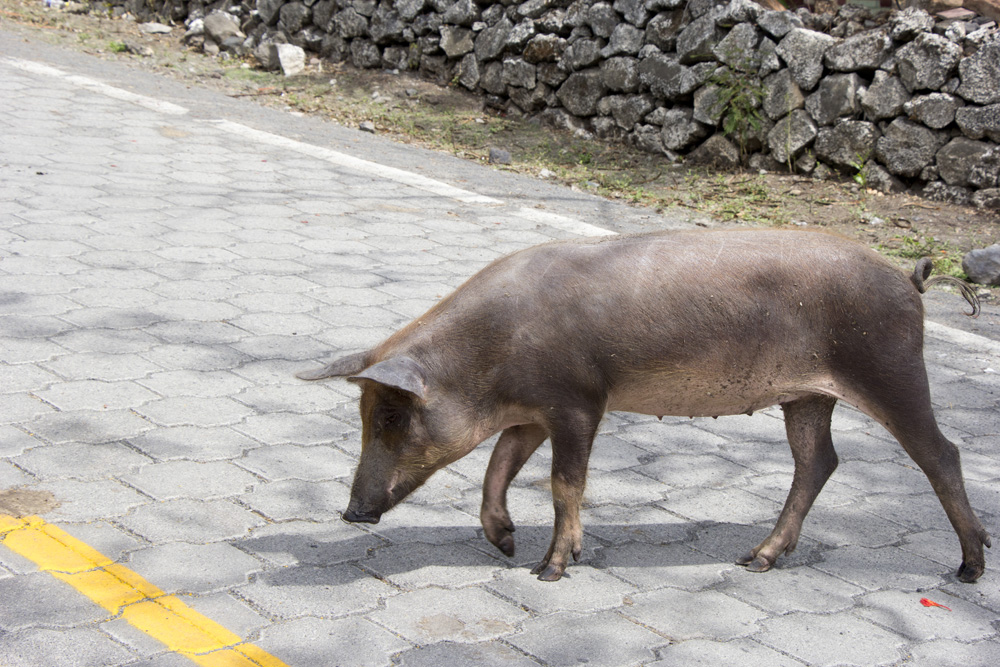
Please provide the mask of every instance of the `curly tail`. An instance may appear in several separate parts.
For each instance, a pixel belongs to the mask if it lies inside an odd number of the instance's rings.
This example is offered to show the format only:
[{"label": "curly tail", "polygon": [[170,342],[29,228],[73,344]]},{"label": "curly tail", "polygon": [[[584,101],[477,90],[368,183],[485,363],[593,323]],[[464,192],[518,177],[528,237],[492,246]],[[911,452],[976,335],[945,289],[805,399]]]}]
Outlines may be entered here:
[{"label": "curly tail", "polygon": [[927,289],[939,283],[945,283],[953,285],[958,288],[962,295],[972,308],[972,312],[966,314],[974,318],[978,317],[980,310],[980,302],[973,287],[966,282],[956,277],[945,275],[930,276],[933,269],[933,264],[931,258],[923,257],[917,263],[913,273],[910,277],[912,283],[921,294],[925,293]]}]

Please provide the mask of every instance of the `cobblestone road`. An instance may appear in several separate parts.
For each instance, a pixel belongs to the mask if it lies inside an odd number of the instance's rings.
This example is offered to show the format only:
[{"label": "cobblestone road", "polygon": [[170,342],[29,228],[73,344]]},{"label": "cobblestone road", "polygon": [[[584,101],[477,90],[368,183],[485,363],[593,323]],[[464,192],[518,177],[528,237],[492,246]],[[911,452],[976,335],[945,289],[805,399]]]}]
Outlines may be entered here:
[{"label": "cobblestone road", "polygon": [[[368,347],[423,311],[487,262],[507,252],[548,239],[600,233],[600,219],[565,212],[591,210],[617,225],[672,223],[570,194],[454,161],[439,169],[399,170],[399,161],[428,166],[434,159],[419,151],[360,159],[330,148],[320,124],[163,84],[162,89],[120,67],[62,60],[44,50],[25,55],[6,47],[0,68],[0,491],[41,492],[22,496],[40,520],[0,519],[0,665],[173,667],[186,664],[331,665],[975,665],[1000,664],[1000,577],[993,554],[978,585],[956,583],[959,544],[925,478],[885,432],[854,410],[837,408],[834,438],[842,462],[809,517],[798,551],[768,574],[750,574],[731,562],[770,531],[791,481],[791,460],[778,411],[714,420],[608,416],[596,444],[586,498],[584,556],[558,584],[539,583],[527,570],[547,547],[552,517],[547,445],[534,456],[511,489],[511,514],[519,527],[517,558],[506,560],[483,539],[477,517],[488,443],[453,465],[373,527],[340,522],[359,448],[356,390],[346,383],[302,384],[292,374],[334,354]],[[1000,343],[932,324],[926,352],[938,416],[947,435],[961,445],[971,502],[996,540],[1000,540]],[[193,612],[162,614],[230,632],[186,657],[179,639],[139,620],[136,600],[101,605],[66,565],[41,562],[30,536],[47,536],[73,554],[99,553],[76,573],[126,571]],[[259,116],[263,131],[233,117]],[[950,608],[923,607],[924,596]]]}]

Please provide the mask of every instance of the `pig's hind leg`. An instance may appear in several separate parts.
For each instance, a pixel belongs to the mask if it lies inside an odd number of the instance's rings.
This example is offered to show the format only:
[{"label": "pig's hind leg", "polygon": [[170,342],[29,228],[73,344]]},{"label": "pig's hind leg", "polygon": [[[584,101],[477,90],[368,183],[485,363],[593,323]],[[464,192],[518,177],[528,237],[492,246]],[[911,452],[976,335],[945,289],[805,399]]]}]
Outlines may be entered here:
[{"label": "pig's hind leg", "polygon": [[836,398],[820,395],[813,395],[782,404],[785,420],[786,431],[794,461],[794,474],[791,488],[783,509],[773,530],[767,538],[736,562],[755,572],[764,572],[771,568],[780,555],[793,552],[797,544],[804,519],[820,491],[837,466],[838,460],[833,447],[830,430],[832,414],[836,402]]},{"label": "pig's hind leg", "polygon": [[524,464],[548,436],[544,428],[535,424],[524,424],[508,428],[503,431],[495,446],[488,465],[483,486],[483,495],[480,518],[487,539],[509,558],[515,555],[515,545],[513,535],[515,528],[508,513],[506,499],[508,487]]}]

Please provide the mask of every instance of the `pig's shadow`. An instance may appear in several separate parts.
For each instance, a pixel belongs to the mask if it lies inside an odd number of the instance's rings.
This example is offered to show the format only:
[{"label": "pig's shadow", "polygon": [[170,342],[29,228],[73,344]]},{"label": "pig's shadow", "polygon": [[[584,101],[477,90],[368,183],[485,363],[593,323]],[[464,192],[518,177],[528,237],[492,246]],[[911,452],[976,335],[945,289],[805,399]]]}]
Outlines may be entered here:
[{"label": "pig's shadow", "polygon": [[[236,546],[267,561],[280,562],[283,567],[268,570],[259,575],[269,585],[337,585],[368,578],[374,574],[388,579],[412,574],[417,579],[424,568],[452,568],[457,576],[477,576],[485,570],[523,569],[526,573],[545,554],[552,534],[552,526],[524,525],[516,529],[517,550],[514,558],[507,558],[470,526],[406,527],[380,528],[378,535],[360,531],[345,538],[340,531],[274,534],[238,541]],[[719,564],[729,565],[768,534],[770,526],[705,521],[682,524],[599,524],[585,527],[584,550],[580,562],[598,569],[621,567],[636,568],[663,568]],[[791,567],[822,561],[823,546],[804,538],[795,554],[781,558],[781,567]],[[572,565],[565,576],[572,578]]]}]

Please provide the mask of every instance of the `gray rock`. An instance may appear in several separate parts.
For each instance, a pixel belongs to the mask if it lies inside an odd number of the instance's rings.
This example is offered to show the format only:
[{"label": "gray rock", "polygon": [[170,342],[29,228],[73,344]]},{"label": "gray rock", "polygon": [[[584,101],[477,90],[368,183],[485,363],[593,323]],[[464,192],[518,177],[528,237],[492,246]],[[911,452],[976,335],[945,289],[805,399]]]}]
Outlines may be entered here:
[{"label": "gray rock", "polygon": [[929,200],[959,205],[968,205],[970,193],[968,189],[960,186],[949,185],[941,181],[934,181],[926,184],[920,191],[921,196]]},{"label": "gray rock", "polygon": [[982,209],[987,209],[996,211],[1000,211],[1000,188],[991,188],[977,191],[971,195],[970,203],[976,207]]},{"label": "gray rock", "polygon": [[760,56],[757,52],[757,46],[760,40],[760,35],[755,27],[749,23],[739,23],[733,27],[727,35],[715,45],[712,51],[716,59],[733,69],[745,72],[757,72],[760,68]]},{"label": "gray rock", "polygon": [[724,37],[724,31],[716,25],[714,18],[710,15],[706,15],[693,21],[681,30],[676,41],[676,50],[681,62],[686,65],[716,59],[712,49]]},{"label": "gray rock", "polygon": [[510,53],[521,53],[528,43],[537,33],[534,21],[530,19],[525,19],[512,27],[506,42],[505,50]]},{"label": "gray rock", "polygon": [[305,26],[310,24],[312,17],[312,9],[301,2],[290,2],[282,6],[279,11],[279,26],[285,30],[288,34],[293,34],[302,30]]},{"label": "gray rock", "polygon": [[995,147],[991,144],[962,137],[958,137],[953,139],[940,149],[935,156],[937,166],[941,177],[948,185],[965,187],[971,185],[971,175],[974,168],[983,163],[987,155]]},{"label": "gray rock", "polygon": [[900,180],[874,161],[869,161],[861,171],[861,176],[865,183],[866,187],[885,193],[899,193],[907,191],[906,185]]},{"label": "gray rock", "polygon": [[471,91],[475,91],[480,81],[480,72],[478,62],[474,54],[470,53],[462,58],[456,70],[457,79],[459,84]]},{"label": "gray rock", "polygon": [[602,72],[597,68],[571,74],[560,87],[557,93],[557,97],[564,107],[573,115],[582,117],[594,115],[599,101],[607,91],[603,78]]},{"label": "gray rock", "polygon": [[830,127],[825,127],[819,130],[814,145],[814,150],[817,158],[825,163],[852,174],[861,170],[873,153],[879,132],[873,123],[862,121],[847,120]]},{"label": "gray rock", "polygon": [[626,129],[631,129],[637,124],[653,109],[654,105],[651,97],[647,95],[612,95],[604,98],[599,104],[599,111],[607,111],[614,119],[619,127]]},{"label": "gray rock", "polygon": [[717,85],[709,83],[697,90],[693,97],[693,118],[699,122],[711,126],[718,125],[726,109],[723,89]]},{"label": "gray rock", "polygon": [[802,29],[793,29],[779,42],[776,52],[787,64],[797,84],[804,90],[811,90],[815,87],[823,73],[823,62],[825,50],[837,43],[836,39],[828,35],[814,31]]},{"label": "gray rock", "polygon": [[831,47],[824,53],[824,62],[829,69],[842,72],[851,72],[861,70],[875,70],[881,65],[891,52],[893,44],[892,40],[884,30],[878,29],[854,35]]},{"label": "gray rock", "polygon": [[285,76],[293,76],[304,71],[305,65],[305,51],[300,47],[290,44],[276,44],[272,46],[277,50],[276,57],[280,68]]},{"label": "gray rock", "polygon": [[495,24],[481,31],[475,40],[474,51],[479,61],[486,61],[496,59],[504,50],[514,26],[505,16]]},{"label": "gray rock", "polygon": [[974,139],[990,138],[994,141],[1000,142],[1000,103],[984,106],[966,106],[956,110],[955,121],[963,133],[968,137]]},{"label": "gray rock", "polygon": [[517,11],[518,15],[524,18],[538,18],[552,8],[560,4],[559,0],[529,0],[517,7]]},{"label": "gray rock", "polygon": [[860,102],[867,118],[874,121],[897,116],[902,113],[905,103],[910,100],[911,96],[899,77],[893,76],[881,70],[876,72],[874,80],[864,93],[860,94]]},{"label": "gray rock", "polygon": [[379,67],[381,62],[381,50],[370,39],[358,38],[352,41],[350,47],[351,57],[351,61],[354,66],[360,68],[368,68],[370,69]]},{"label": "gray rock", "polygon": [[654,125],[639,125],[635,127],[631,137],[632,144],[640,149],[650,153],[659,154],[667,154],[667,151],[663,145],[662,138],[660,134],[660,128]]},{"label": "gray rock", "polygon": [[732,27],[742,23],[754,22],[764,11],[762,7],[752,0],[731,0],[724,6],[720,7],[714,14],[717,24],[722,27]]},{"label": "gray rock", "polygon": [[689,67],[680,64],[675,57],[658,54],[640,61],[638,68],[640,81],[648,87],[653,94],[665,100],[674,100],[690,94],[706,82],[714,73],[716,66],[715,62],[702,63]]},{"label": "gray rock", "polygon": [[313,25],[329,33],[333,31],[330,21],[337,9],[336,0],[321,0],[312,5],[313,19]]},{"label": "gray rock", "polygon": [[481,74],[479,84],[483,89],[489,93],[496,95],[500,95],[506,93],[506,85],[503,83],[502,74],[503,67],[501,62],[495,61],[484,64],[480,64]]},{"label": "gray rock", "polygon": [[576,71],[588,68],[601,60],[601,54],[602,44],[599,40],[585,39],[578,39],[570,44],[564,52],[562,60],[563,65],[571,71]]},{"label": "gray rock", "polygon": [[675,107],[659,114],[662,127],[661,136],[664,147],[670,150],[681,151],[688,148],[709,134],[709,128],[699,123],[693,119],[693,110],[685,107]]},{"label": "gray rock", "polygon": [[471,30],[465,28],[448,25],[443,25],[440,29],[440,48],[443,49],[447,56],[451,58],[457,58],[472,52],[474,48],[473,34]]},{"label": "gray rock", "polygon": [[942,129],[954,121],[956,110],[964,105],[962,101],[955,96],[944,93],[932,93],[928,95],[918,96],[905,103],[903,109],[910,119],[924,124],[934,129]]},{"label": "gray rock", "polygon": [[973,166],[968,178],[971,185],[978,189],[989,189],[997,187],[1000,183],[1000,146],[993,146],[988,153],[984,155],[979,163]]},{"label": "gray rock", "polygon": [[496,164],[507,165],[512,163],[512,157],[508,150],[492,147],[489,149],[488,160],[489,164]]},{"label": "gray rock", "polygon": [[537,66],[536,78],[540,81],[550,86],[557,87],[568,77],[569,73],[564,70],[556,63],[542,63]]},{"label": "gray rock", "polygon": [[772,11],[768,10],[761,13],[758,17],[756,23],[760,27],[772,37],[779,40],[792,30],[798,28],[805,28],[804,24],[801,18],[793,12],[789,11]]},{"label": "gray rock", "polygon": [[767,143],[774,159],[781,163],[788,163],[798,157],[813,141],[816,137],[818,132],[816,125],[805,111],[799,109],[793,111],[776,123],[767,136]]},{"label": "gray rock", "polygon": [[888,171],[898,176],[915,177],[919,175],[922,169],[932,162],[941,142],[937,134],[924,126],[902,118],[897,118],[884,130],[884,134],[876,142],[875,155]]},{"label": "gray rock", "polygon": [[991,104],[1000,102],[1000,35],[982,46],[977,52],[961,61],[959,65],[959,75],[961,82],[957,93],[965,99],[978,104]]},{"label": "gray rock", "polygon": [[606,2],[599,2],[591,6],[587,14],[587,24],[592,30],[594,35],[605,38],[609,38],[614,30],[620,24],[620,18],[611,5]]},{"label": "gray rock", "polygon": [[508,58],[503,61],[502,70],[502,80],[505,85],[516,86],[522,88],[531,89],[535,87],[536,83],[536,73],[535,66],[521,58]]},{"label": "gray rock", "polygon": [[639,76],[639,62],[636,58],[622,57],[613,57],[601,63],[600,68],[604,77],[604,82],[609,90],[619,92],[634,92],[638,90],[640,81]]},{"label": "gray rock", "polygon": [[664,12],[657,15],[648,22],[645,29],[645,39],[648,44],[652,44],[664,51],[673,51],[676,47],[677,36],[680,31],[684,14],[681,9],[669,12]]},{"label": "gray rock", "polygon": [[933,29],[935,20],[925,11],[912,6],[901,11],[892,13],[888,21],[888,25],[891,38],[897,41],[908,41],[923,33],[928,33]]},{"label": "gray rock", "polygon": [[218,44],[222,44],[224,40],[230,37],[246,38],[244,34],[241,30],[238,20],[232,15],[227,12],[217,11],[213,11],[203,19],[204,31],[207,37],[211,39]]},{"label": "gray rock", "polygon": [[1000,244],[995,244],[985,248],[972,250],[963,257],[962,267],[969,280],[975,283],[995,286],[1000,285]]},{"label": "gray rock", "polygon": [[363,121],[359,124],[359,128],[361,131],[373,134],[376,133],[376,127],[373,121]]},{"label": "gray rock", "polygon": [[608,45],[601,51],[603,57],[608,58],[617,55],[636,55],[643,44],[644,36],[643,31],[627,23],[621,23],[614,30],[611,35]]},{"label": "gray rock", "polygon": [[652,13],[645,5],[645,0],[615,0],[613,7],[628,23],[641,28],[645,26]]},{"label": "gray rock", "polygon": [[721,134],[716,134],[710,137],[687,156],[687,162],[691,164],[709,166],[721,169],[731,169],[740,166],[740,150]]},{"label": "gray rock", "polygon": [[895,57],[900,78],[909,91],[930,90],[940,89],[950,77],[955,69],[962,55],[961,47],[938,35],[930,33],[921,33],[915,39],[896,51]]},{"label": "gray rock", "polygon": [[473,0],[457,0],[443,13],[442,18],[444,23],[449,24],[466,27],[471,27],[474,22],[480,17],[480,12],[478,7]]},{"label": "gray rock", "polygon": [[368,31],[368,19],[352,8],[346,8],[334,15],[331,25],[336,25],[339,36],[345,39],[350,39],[365,36]]},{"label": "gray rock", "polygon": [[557,61],[563,54],[567,46],[566,40],[556,35],[545,34],[545,35],[540,34],[535,36],[527,43],[523,52],[523,56],[525,60],[532,63],[549,62]]},{"label": "gray rock", "polygon": [[645,0],[645,7],[651,11],[655,12],[665,10],[672,10],[682,7],[687,4],[687,0]]},{"label": "gray rock", "polygon": [[838,118],[846,116],[853,116],[860,111],[860,106],[857,93],[863,82],[855,72],[844,74],[836,74],[825,77],[820,83],[816,91],[805,100],[805,108],[818,125],[830,125]]},{"label": "gray rock", "polygon": [[140,31],[146,34],[170,34],[174,28],[164,24],[156,22],[148,22],[137,25]]},{"label": "gray rock", "polygon": [[769,37],[763,37],[760,42],[757,51],[757,55],[759,62],[758,76],[762,78],[767,76],[782,69],[782,63],[776,51],[777,45]]},{"label": "gray rock", "polygon": [[426,0],[395,0],[394,7],[400,18],[404,21],[412,21],[419,13],[423,11],[427,3]]},{"label": "gray rock", "polygon": [[279,12],[285,0],[256,0],[256,9],[261,20],[266,25],[273,26],[279,21]]},{"label": "gray rock", "polygon": [[387,45],[401,40],[406,26],[398,13],[394,10],[388,9],[386,5],[381,5],[372,16],[369,27],[369,37],[378,45]]},{"label": "gray rock", "polygon": [[783,69],[765,78],[763,82],[765,93],[762,107],[765,114],[772,120],[777,120],[794,110],[804,108],[805,98],[788,69]]}]

